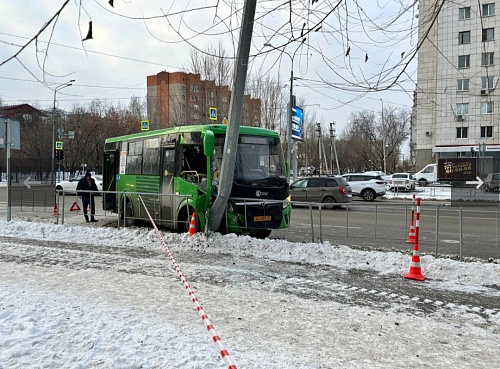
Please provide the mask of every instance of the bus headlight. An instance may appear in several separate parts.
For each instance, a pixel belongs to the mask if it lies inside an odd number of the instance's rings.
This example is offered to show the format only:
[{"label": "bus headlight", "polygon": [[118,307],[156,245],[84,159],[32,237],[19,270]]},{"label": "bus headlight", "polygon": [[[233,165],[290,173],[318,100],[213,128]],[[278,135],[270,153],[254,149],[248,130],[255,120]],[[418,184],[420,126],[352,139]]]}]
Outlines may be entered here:
[{"label": "bus headlight", "polygon": [[287,202],[283,202],[283,209],[284,209],[288,207],[289,203],[291,200],[291,196],[289,195],[286,199]]}]

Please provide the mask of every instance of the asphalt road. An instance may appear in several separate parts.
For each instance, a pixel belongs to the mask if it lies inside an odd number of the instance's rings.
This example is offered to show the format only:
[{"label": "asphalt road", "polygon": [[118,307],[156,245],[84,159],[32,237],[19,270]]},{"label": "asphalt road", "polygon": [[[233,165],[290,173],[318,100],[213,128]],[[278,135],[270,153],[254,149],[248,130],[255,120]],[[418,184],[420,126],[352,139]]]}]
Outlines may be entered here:
[{"label": "asphalt road", "polygon": [[[412,206],[412,201],[377,199],[373,202],[354,201],[347,207],[336,210],[323,209],[320,213],[317,208],[312,211],[303,207],[294,207],[292,215],[292,225],[290,230],[274,230],[270,238],[281,238],[296,242],[315,242],[328,241],[333,244],[341,244],[353,247],[398,250],[410,252],[414,246],[406,243],[408,237]],[[450,202],[422,201],[419,229],[419,249],[421,254],[429,253],[455,257],[487,259],[500,259],[500,219],[498,206],[470,205],[461,208],[457,206],[449,206]],[[12,187],[12,207],[17,211],[25,212],[36,211],[50,214],[54,208],[55,194],[52,186],[34,186],[30,189],[22,185]],[[6,187],[0,187],[0,216],[6,212]],[[60,202],[59,208],[68,209],[76,199],[75,195],[65,196],[63,207]],[[102,208],[99,196],[96,205],[98,213]]]},{"label": "asphalt road", "polygon": [[[328,241],[333,244],[341,244],[355,247],[389,249],[412,251],[414,246],[406,243],[409,233],[412,205],[411,201],[401,201],[380,199],[370,203],[354,201],[349,207],[338,210],[323,209],[321,213],[316,209],[312,211],[303,207],[294,207],[292,214],[292,224],[289,230],[273,231],[272,236],[298,242],[315,242]],[[419,225],[419,249],[421,253],[428,253],[444,255],[452,255],[484,259],[500,259],[499,230],[500,222],[498,208],[481,206],[453,207],[444,202],[429,201],[422,204]],[[311,219],[314,226],[311,228]]]}]

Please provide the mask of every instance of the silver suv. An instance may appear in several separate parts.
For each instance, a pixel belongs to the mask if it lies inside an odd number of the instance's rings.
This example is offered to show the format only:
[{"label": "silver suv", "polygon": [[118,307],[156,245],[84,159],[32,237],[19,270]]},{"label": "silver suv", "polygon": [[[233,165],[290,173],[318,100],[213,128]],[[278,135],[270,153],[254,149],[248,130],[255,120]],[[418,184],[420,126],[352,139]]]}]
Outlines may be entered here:
[{"label": "silver suv", "polygon": [[348,183],[352,190],[353,196],[360,196],[363,200],[368,201],[373,201],[376,197],[385,195],[386,191],[386,183],[384,179],[379,175],[375,175],[364,173],[350,173],[342,176]]}]

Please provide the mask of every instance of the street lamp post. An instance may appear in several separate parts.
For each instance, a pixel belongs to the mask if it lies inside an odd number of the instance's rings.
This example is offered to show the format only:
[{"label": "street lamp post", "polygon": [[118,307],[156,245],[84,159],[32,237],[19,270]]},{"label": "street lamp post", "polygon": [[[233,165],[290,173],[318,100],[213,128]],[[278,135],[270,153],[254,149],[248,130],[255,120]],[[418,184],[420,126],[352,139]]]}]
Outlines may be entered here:
[{"label": "street lamp post", "polygon": [[56,101],[56,96],[58,91],[67,87],[71,86],[74,81],[75,83],[75,80],[70,80],[70,81],[57,86],[54,90],[53,108],[52,121],[52,138],[51,171],[51,184],[54,184],[55,174],[55,123]]},{"label": "street lamp post", "polygon": [[382,128],[383,148],[383,164],[384,174],[387,174],[386,159],[386,134],[385,129],[384,114],[384,110],[383,101],[384,100],[380,99],[382,103],[382,115],[381,113],[382,121]]},{"label": "street lamp post", "polygon": [[[296,53],[300,48],[300,44],[295,51],[291,54],[284,50],[280,50],[281,52],[285,54],[290,58],[291,62],[290,84],[289,93],[288,113],[287,118],[287,162],[290,167],[291,162],[292,130],[292,109],[294,105],[293,86],[294,77],[293,72],[293,68],[294,58]],[[298,148],[296,144],[297,143],[293,143],[294,147],[293,166],[292,164],[293,172],[293,177],[292,181],[296,180],[297,176],[297,162]],[[264,46],[279,50],[273,46],[273,45],[269,43],[265,43]]]}]

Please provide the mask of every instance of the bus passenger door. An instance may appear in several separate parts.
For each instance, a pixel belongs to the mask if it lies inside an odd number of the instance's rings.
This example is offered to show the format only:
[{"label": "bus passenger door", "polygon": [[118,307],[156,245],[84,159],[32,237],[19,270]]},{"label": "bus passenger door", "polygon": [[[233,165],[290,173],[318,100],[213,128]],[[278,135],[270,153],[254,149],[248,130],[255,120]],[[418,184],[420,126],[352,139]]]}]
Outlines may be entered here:
[{"label": "bus passenger door", "polygon": [[[103,191],[116,191],[116,176],[118,163],[117,159],[118,155],[118,151],[108,151],[104,153],[103,181]],[[116,198],[116,193],[105,193],[103,196],[103,210],[111,210],[117,213]]]},{"label": "bus passenger door", "polygon": [[162,159],[161,184],[161,219],[167,221],[174,221],[173,210],[173,206],[175,202],[172,196],[174,190],[173,181],[174,183],[175,161],[175,147],[174,146],[166,148],[163,148]]}]

